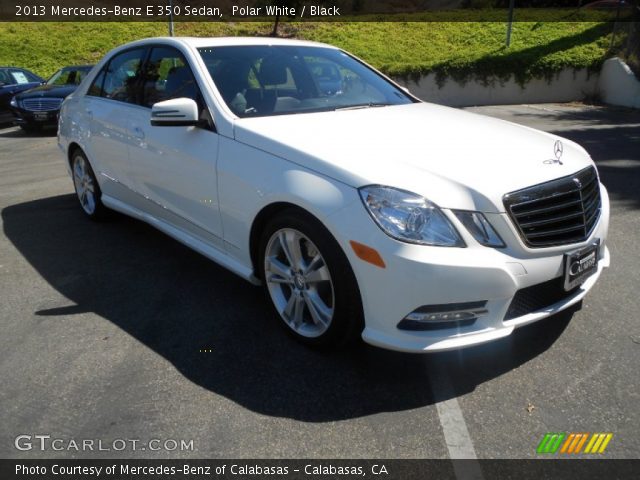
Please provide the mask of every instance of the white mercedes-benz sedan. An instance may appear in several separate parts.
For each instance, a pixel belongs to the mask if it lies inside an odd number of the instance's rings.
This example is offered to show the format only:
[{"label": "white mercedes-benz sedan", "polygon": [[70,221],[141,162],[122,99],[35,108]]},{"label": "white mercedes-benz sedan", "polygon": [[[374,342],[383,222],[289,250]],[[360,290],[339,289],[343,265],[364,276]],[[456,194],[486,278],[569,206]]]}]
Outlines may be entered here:
[{"label": "white mercedes-benz sedan", "polygon": [[280,323],[299,340],[316,346],[337,346],[359,336],[372,345],[408,352],[426,352],[460,348],[505,337],[518,327],[578,305],[610,262],[606,243],[609,215],[608,194],[588,153],[572,141],[514,124],[424,102],[357,58],[335,47],[309,42],[263,38],[152,38],[128,44],[109,52],[61,107],[58,142],[66,158],[80,205],[88,217],[98,220],[110,208],[146,222],[253,283],[262,285]]}]

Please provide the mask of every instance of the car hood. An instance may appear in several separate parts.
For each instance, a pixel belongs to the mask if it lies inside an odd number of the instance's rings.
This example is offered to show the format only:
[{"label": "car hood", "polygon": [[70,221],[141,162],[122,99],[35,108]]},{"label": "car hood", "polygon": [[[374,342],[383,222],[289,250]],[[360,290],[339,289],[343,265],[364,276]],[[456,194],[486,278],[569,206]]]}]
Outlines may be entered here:
[{"label": "car hood", "polygon": [[59,86],[53,85],[48,85],[44,84],[26,91],[15,96],[19,99],[23,99],[37,97],[45,97],[64,98],[76,90],[77,86],[69,86],[63,85]]},{"label": "car hood", "polygon": [[444,208],[472,209],[487,212],[504,212],[503,194],[574,173],[593,163],[584,149],[569,140],[561,139],[563,150],[560,163],[556,162],[555,143],[560,137],[508,122],[460,110],[427,103],[315,113],[239,119],[235,122],[234,131],[236,140],[281,157],[357,188],[369,184],[388,185],[420,194]]}]

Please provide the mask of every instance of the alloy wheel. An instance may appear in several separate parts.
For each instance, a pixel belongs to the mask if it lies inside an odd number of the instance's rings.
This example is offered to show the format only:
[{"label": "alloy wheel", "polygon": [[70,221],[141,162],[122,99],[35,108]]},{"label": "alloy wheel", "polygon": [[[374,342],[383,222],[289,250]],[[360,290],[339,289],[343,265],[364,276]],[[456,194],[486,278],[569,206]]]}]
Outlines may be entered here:
[{"label": "alloy wheel", "polygon": [[81,155],[75,157],[73,165],[73,176],[76,192],[81,205],[84,211],[89,215],[93,215],[96,210],[95,188],[93,179],[86,161]]},{"label": "alloy wheel", "polygon": [[329,329],[334,315],[335,298],[333,282],[327,265],[320,251],[310,239],[299,231],[289,228],[284,228],[274,232],[267,244],[264,260],[264,276],[270,296],[278,312],[287,325],[296,333],[307,338],[319,337]]}]

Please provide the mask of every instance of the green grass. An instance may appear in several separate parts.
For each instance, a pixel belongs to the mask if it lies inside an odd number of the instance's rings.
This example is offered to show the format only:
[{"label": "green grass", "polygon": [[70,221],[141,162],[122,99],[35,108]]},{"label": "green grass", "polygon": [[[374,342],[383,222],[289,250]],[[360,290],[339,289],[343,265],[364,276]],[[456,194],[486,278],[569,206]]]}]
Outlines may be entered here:
[{"label": "green grass", "polygon": [[[463,82],[472,77],[487,81],[493,77],[505,78],[513,74],[521,83],[532,77],[549,77],[564,68],[597,70],[606,56],[610,40],[610,24],[599,22],[514,22],[511,48],[505,48],[505,24],[498,22],[408,22],[308,23],[282,23],[281,35],[324,42],[337,45],[355,54],[390,75],[407,78],[414,78],[426,73],[436,73],[440,79],[451,77]],[[76,23],[35,23],[0,23],[0,64],[23,66],[47,78],[62,65],[97,62],[110,48],[138,38],[166,35],[166,23]],[[175,35],[198,36],[243,35],[266,35],[271,29],[271,23],[177,23]]]}]

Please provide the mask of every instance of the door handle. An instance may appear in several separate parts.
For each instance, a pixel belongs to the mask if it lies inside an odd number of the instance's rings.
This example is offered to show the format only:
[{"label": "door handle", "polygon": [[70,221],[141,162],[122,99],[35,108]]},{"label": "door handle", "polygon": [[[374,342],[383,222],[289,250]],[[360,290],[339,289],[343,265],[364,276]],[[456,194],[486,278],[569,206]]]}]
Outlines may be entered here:
[{"label": "door handle", "polygon": [[136,126],[133,129],[134,136],[139,139],[144,139],[145,137],[144,131],[140,127]]},{"label": "door handle", "polygon": [[92,110],[88,109],[85,109],[85,113],[86,113],[88,117],[92,118],[93,114]]}]

